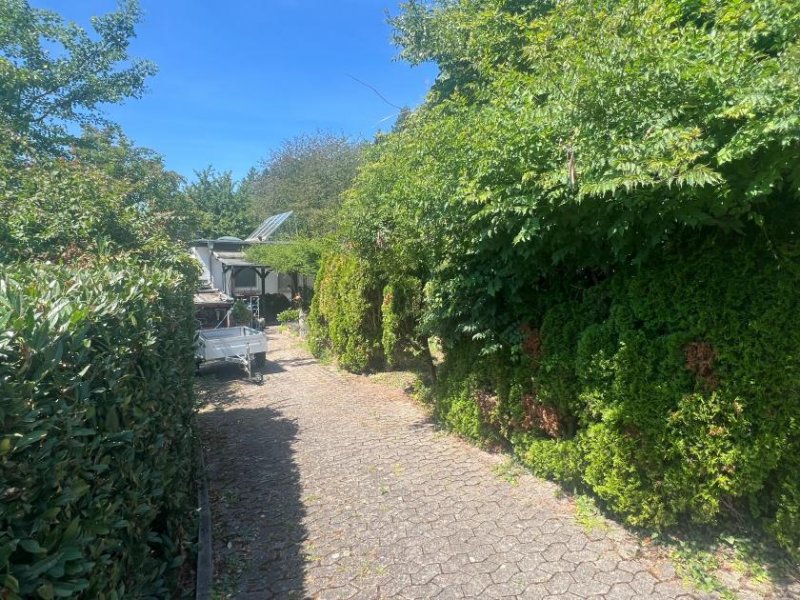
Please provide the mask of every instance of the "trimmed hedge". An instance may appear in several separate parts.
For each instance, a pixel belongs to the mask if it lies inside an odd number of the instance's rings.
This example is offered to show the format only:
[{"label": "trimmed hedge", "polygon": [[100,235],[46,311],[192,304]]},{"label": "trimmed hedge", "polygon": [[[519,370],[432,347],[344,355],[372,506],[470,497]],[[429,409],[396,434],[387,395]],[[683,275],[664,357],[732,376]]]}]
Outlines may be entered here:
[{"label": "trimmed hedge", "polygon": [[[490,336],[467,330],[442,340],[446,355],[433,390],[437,418],[466,437],[492,446],[507,445],[537,474],[591,490],[630,525],[665,529],[685,519],[710,524],[728,515],[749,514],[761,521],[787,551],[800,561],[800,315],[800,250],[794,230],[800,216],[790,204],[776,204],[765,224],[754,223],[738,233],[683,232],[679,238],[639,265],[622,265],[608,272],[565,271],[560,281],[530,281],[519,295],[531,300],[505,317],[513,325]],[[412,291],[422,285],[404,285],[401,276],[378,291],[390,274],[381,275],[367,259],[345,254],[325,257],[312,310],[312,346],[316,354],[332,352],[346,369],[357,371],[393,364],[403,344],[409,344],[421,311]]]},{"label": "trimmed hedge", "polygon": [[381,317],[380,310],[383,287],[365,261],[349,254],[330,254],[324,256],[315,281],[315,292],[309,315],[309,345],[313,354],[319,358],[331,352],[343,369],[354,372],[361,372],[382,368],[384,361],[381,339]]},{"label": "trimmed hedge", "polygon": [[87,272],[52,266],[0,270],[0,416],[0,596],[7,599],[72,597],[102,599],[129,597],[171,597],[178,586],[178,574],[193,535],[194,484],[193,381],[194,328],[190,278],[173,270],[129,266],[97,267]]},{"label": "trimmed hedge", "polygon": [[309,315],[309,343],[312,353],[318,357],[331,356],[346,370],[359,373],[383,369],[407,368],[414,363],[433,365],[426,336],[420,332],[419,323],[424,301],[422,281],[413,276],[392,277],[385,274],[380,266],[346,252],[329,252],[323,258],[316,278],[315,291]]},{"label": "trimmed hedge", "polygon": [[552,293],[542,309],[520,316],[520,342],[490,356],[481,356],[481,346],[470,340],[451,345],[438,387],[436,409],[443,421],[469,438],[504,438],[533,472],[576,486],[587,486],[632,525],[664,528],[685,517],[708,524],[731,510],[748,512],[763,520],[784,547],[800,559],[800,414],[800,265],[789,253],[778,259],[773,246],[762,238],[744,236],[734,239],[716,238],[696,243],[691,251],[667,253],[641,267],[621,269],[603,282],[572,294]]}]

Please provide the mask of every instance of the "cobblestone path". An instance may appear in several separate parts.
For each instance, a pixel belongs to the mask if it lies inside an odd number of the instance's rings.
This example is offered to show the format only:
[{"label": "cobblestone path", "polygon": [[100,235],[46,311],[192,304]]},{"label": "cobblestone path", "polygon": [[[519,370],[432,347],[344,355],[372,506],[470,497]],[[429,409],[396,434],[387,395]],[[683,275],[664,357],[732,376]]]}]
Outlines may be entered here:
[{"label": "cobblestone path", "polygon": [[215,554],[223,571],[218,578],[219,597],[250,599],[283,598],[439,598],[605,598],[700,598],[683,586],[669,563],[655,557],[619,526],[604,521],[592,527],[576,522],[574,502],[559,495],[555,486],[524,473],[512,482],[502,476],[505,457],[487,453],[436,430],[420,407],[390,388],[341,374],[312,360],[288,338],[271,330],[266,381],[260,386],[241,381],[237,370],[200,378],[208,403],[200,417],[215,518]]}]

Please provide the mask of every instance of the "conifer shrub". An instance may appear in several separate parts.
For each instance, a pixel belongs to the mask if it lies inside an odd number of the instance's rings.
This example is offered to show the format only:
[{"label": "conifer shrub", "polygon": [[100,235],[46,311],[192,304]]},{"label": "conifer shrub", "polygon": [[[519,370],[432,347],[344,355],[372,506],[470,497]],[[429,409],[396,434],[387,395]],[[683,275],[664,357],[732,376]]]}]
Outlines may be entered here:
[{"label": "conifer shrub", "polygon": [[512,438],[512,444],[518,457],[522,463],[530,468],[533,473],[541,477],[558,481],[572,488],[577,488],[583,485],[582,475],[585,469],[584,455],[583,450],[576,439],[548,439],[528,434],[515,434]]},{"label": "conifer shrub", "polygon": [[449,353],[440,373],[440,377],[434,391],[436,400],[434,408],[436,418],[442,423],[464,437],[479,442],[490,441],[498,438],[494,425],[494,419],[499,403],[491,399],[494,392],[491,388],[492,379],[487,377],[487,372],[473,361],[476,349],[470,345],[466,344],[461,347],[452,349]]},{"label": "conifer shrub", "polygon": [[731,511],[751,510],[754,517],[764,519],[782,545],[798,557],[800,512],[797,456],[800,449],[800,329],[796,326],[800,311],[800,268],[784,252],[756,236],[722,236],[696,243],[691,251],[670,251],[644,265],[626,268],[566,301],[560,292],[540,313],[521,316],[519,341],[487,355],[481,345],[472,340],[456,342],[449,351],[437,390],[436,411],[444,423],[471,439],[503,438],[535,473],[575,486],[587,486],[632,525],[666,528],[684,518],[710,524]]},{"label": "conifer shrub", "polygon": [[381,319],[380,310],[382,285],[364,260],[352,255],[342,253],[336,254],[331,253],[324,257],[315,282],[316,291],[309,314],[309,346],[314,356],[321,357],[331,353],[345,370],[356,372],[364,372],[382,367],[384,362],[381,340]]},{"label": "conifer shrub", "polygon": [[426,340],[419,335],[417,326],[422,307],[422,284],[417,278],[409,276],[396,277],[384,287],[381,308],[381,344],[387,368],[396,368],[421,351],[426,345]]}]

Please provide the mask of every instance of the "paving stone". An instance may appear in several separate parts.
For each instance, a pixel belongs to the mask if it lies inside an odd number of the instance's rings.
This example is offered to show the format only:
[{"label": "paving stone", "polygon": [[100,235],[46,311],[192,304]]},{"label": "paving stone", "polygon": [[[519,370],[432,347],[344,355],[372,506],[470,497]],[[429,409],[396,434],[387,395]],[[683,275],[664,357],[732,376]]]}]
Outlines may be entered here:
[{"label": "paving stone", "polygon": [[415,573],[411,574],[411,582],[416,585],[427,584],[438,575],[441,575],[441,567],[437,564],[427,564]]},{"label": "paving stone", "polygon": [[461,586],[462,589],[466,595],[466,597],[473,598],[478,598],[485,597],[483,594],[484,590],[494,583],[488,575],[478,575],[476,576],[471,576],[467,582]]},{"label": "paving stone", "polygon": [[516,598],[525,590],[525,586],[521,584],[507,583],[495,583],[487,587],[482,593],[482,597],[489,598]]},{"label": "paving stone", "polygon": [[436,597],[437,595],[441,593],[442,589],[435,585],[430,583],[423,585],[414,585],[404,588],[399,595],[402,598],[425,600]]},{"label": "paving stone", "polygon": [[594,579],[609,584],[623,583],[627,583],[633,580],[634,576],[628,572],[615,569],[614,570],[598,572]]},{"label": "paving stone", "polygon": [[198,419],[204,447],[215,522],[215,554],[222,567],[220,575],[235,587],[230,597],[237,599],[275,598],[348,599],[432,598],[447,599],[556,598],[703,598],[684,586],[667,562],[643,555],[636,540],[612,521],[601,531],[584,531],[576,522],[570,500],[556,498],[554,485],[523,473],[514,487],[497,475],[495,468],[505,460],[437,431],[423,410],[401,392],[317,363],[290,338],[270,327],[268,362],[263,386],[243,381],[239,369],[225,367],[199,378],[199,394],[206,404]]},{"label": "paving stone", "polygon": [[437,600],[458,600],[462,599],[466,597],[462,589],[458,586],[450,586],[441,589],[443,590],[434,598]]},{"label": "paving stone", "polygon": [[492,581],[496,584],[507,583],[511,578],[520,573],[519,567],[513,563],[504,563],[499,566],[497,570],[493,571],[490,575]]},{"label": "paving stone", "polygon": [[542,600],[553,596],[544,584],[531,584],[518,596],[522,600]]},{"label": "paving stone", "polygon": [[[568,589],[569,592],[583,598],[590,598],[599,596],[603,596],[611,590],[611,586],[607,584],[589,579],[591,580],[578,580],[570,585]],[[639,597],[648,597],[644,594]]]},{"label": "paving stone", "polygon": [[641,597],[637,595],[636,591],[627,583],[618,583],[613,585],[610,591],[604,595],[605,600],[628,600],[626,599]]},{"label": "paving stone", "polygon": [[[359,592],[359,590],[349,585],[345,585],[345,586],[333,588],[322,591],[319,595],[320,600],[349,600],[355,597]],[[281,597],[279,594],[277,597]]]},{"label": "paving stone", "polygon": [[630,582],[631,589],[634,589],[639,597],[645,597],[652,594],[655,586],[659,581],[650,573],[646,571],[643,571],[636,574]]},{"label": "paving stone", "polygon": [[563,573],[556,573],[551,579],[546,582],[545,587],[553,594],[565,594],[575,582],[571,575],[565,572]]}]

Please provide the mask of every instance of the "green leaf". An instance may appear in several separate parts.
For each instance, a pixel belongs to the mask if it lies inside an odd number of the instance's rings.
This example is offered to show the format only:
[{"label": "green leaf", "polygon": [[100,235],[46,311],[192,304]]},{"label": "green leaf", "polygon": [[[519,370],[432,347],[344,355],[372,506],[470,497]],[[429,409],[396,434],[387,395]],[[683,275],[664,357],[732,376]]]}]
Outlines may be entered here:
[{"label": "green leaf", "polygon": [[23,539],[19,541],[19,546],[27,552],[34,554],[42,554],[46,553],[46,549],[42,548],[36,540],[30,539]]},{"label": "green leaf", "polygon": [[48,434],[48,432],[43,430],[31,432],[19,437],[14,447],[15,452],[37,443],[44,439]]}]

